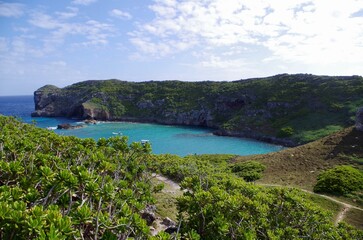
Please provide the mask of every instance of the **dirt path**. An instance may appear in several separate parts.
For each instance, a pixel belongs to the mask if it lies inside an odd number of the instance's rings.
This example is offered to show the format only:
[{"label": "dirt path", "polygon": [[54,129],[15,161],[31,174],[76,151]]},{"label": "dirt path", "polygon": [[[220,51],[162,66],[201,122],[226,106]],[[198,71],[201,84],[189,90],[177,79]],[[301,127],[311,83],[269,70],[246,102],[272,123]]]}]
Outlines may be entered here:
[{"label": "dirt path", "polygon": [[[339,213],[335,221],[335,223],[336,225],[344,219],[347,212],[351,209],[356,209],[362,211],[363,211],[363,208],[357,207],[352,205],[338,200],[332,197],[321,194],[314,193],[314,192],[303,189],[297,188],[300,190],[307,193],[322,197],[329,200],[337,203],[343,206],[342,210]],[[262,186],[281,187],[287,187],[289,186],[285,186],[276,184],[268,184],[258,183],[256,184]]]},{"label": "dirt path", "polygon": [[335,221],[335,224],[338,225],[338,223],[342,221],[345,217],[346,213],[348,212],[350,208],[349,206],[345,204],[343,207],[343,208],[339,213]]},{"label": "dirt path", "polygon": [[158,174],[153,173],[152,176],[153,177],[154,177],[158,180],[162,182],[166,185],[167,185],[166,189],[168,190],[166,191],[173,191],[177,192],[182,190],[181,189],[178,183],[175,182],[165,177]]},{"label": "dirt path", "polygon": [[[363,211],[363,209],[344,202],[338,200],[332,197],[321,194],[314,193],[314,192],[303,189],[299,189],[304,192],[322,197],[329,200],[337,203],[343,206],[342,210],[339,213],[335,221],[336,225],[344,219],[348,211],[353,208],[358,210]],[[168,186],[166,187],[167,191],[171,193],[180,192],[181,190],[179,184],[165,177],[158,174],[151,175]],[[266,184],[258,183],[256,184],[261,186],[282,187],[289,187],[276,184]]]},{"label": "dirt path", "polygon": [[151,235],[154,236],[160,232],[165,230],[169,227],[163,223],[164,219],[168,217],[175,220],[176,216],[176,211],[177,211],[176,207],[175,202],[176,197],[181,196],[183,192],[180,187],[179,184],[161,175],[153,173],[152,176],[156,181],[158,183],[163,183],[164,187],[160,194],[158,193],[159,200],[162,199],[158,207],[158,202],[156,205],[158,209],[163,208],[162,216],[157,216],[156,220],[155,220],[151,229]]}]

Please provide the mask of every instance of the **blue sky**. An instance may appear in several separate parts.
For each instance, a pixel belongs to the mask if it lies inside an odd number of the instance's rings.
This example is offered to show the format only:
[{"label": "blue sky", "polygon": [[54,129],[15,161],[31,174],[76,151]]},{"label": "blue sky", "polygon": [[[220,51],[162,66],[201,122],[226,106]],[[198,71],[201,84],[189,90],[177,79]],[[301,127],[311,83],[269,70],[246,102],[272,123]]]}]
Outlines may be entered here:
[{"label": "blue sky", "polygon": [[38,88],[46,84],[51,84],[61,87],[80,81],[91,79],[108,79],[113,78],[134,81],[177,79],[185,81],[210,80],[232,80],[273,75],[281,73],[309,73],[325,75],[363,75],[363,0],[357,0],[223,0],[149,0],[62,0],[52,1],[46,0],[0,1],[0,95],[30,95]]}]

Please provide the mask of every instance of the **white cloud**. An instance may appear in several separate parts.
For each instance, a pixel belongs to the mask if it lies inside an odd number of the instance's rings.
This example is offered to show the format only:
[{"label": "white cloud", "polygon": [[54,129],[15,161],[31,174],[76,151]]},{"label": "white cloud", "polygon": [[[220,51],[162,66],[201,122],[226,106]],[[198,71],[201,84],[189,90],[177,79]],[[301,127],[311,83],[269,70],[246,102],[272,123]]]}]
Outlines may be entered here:
[{"label": "white cloud", "polygon": [[0,16],[7,17],[19,17],[23,15],[24,11],[24,6],[23,4],[15,3],[8,3],[0,2]]},{"label": "white cloud", "polygon": [[[76,46],[104,45],[108,43],[108,39],[112,34],[114,30],[112,25],[93,20],[89,20],[86,22],[81,22],[69,21],[69,17],[65,18],[64,14],[58,14],[58,17],[56,17],[46,14],[38,12],[39,13],[34,13],[29,21],[34,26],[50,31],[46,38],[43,40],[45,44],[45,49],[50,49],[60,44],[62,44],[67,36],[74,36],[83,37],[87,41],[75,42],[72,44]],[[72,11],[76,14],[75,10]]]},{"label": "white cloud", "polygon": [[0,37],[0,52],[6,52],[8,49],[8,42],[6,38],[2,37]]},{"label": "white cloud", "polygon": [[[363,65],[363,19],[362,15],[363,1],[359,0],[323,0],[319,1],[305,0],[274,1],[262,0],[230,0],[227,5],[226,0],[205,0],[201,1],[187,0],[182,1],[172,0],[157,0],[149,7],[155,14],[154,19],[139,25],[138,29],[131,33],[131,42],[140,54],[149,55],[153,57],[164,57],[192,48],[196,51],[203,51],[207,48],[212,49],[210,59],[200,58],[201,66],[226,66],[241,62],[233,59],[244,59],[243,51],[235,50],[238,46],[258,49],[262,59],[267,58],[287,62],[295,62],[305,65],[319,64],[329,66],[343,62],[348,62],[355,66]],[[218,55],[221,49],[227,47],[232,49],[222,58]],[[178,43],[185,43],[183,48],[173,47]]]},{"label": "white cloud", "polygon": [[129,13],[118,9],[114,9],[109,12],[109,14],[113,17],[114,17],[125,20],[130,20],[132,17],[133,16]]},{"label": "white cloud", "polygon": [[72,7],[68,7],[66,8],[70,11],[64,12],[56,12],[56,14],[60,17],[58,18],[65,19],[69,19],[77,16],[78,14],[78,10],[79,12],[78,8]]},{"label": "white cloud", "polygon": [[240,69],[244,64],[245,66],[245,60],[243,59],[222,59],[221,57],[212,55],[212,56],[209,57],[209,59],[200,62],[199,64],[201,67],[225,69],[229,69],[231,70],[236,69]]},{"label": "white cloud", "polygon": [[52,17],[52,16],[39,12],[32,14],[30,21],[28,22],[37,27],[45,29],[55,29],[61,27],[62,23]]},{"label": "white cloud", "polygon": [[72,3],[76,5],[89,5],[97,1],[98,0],[73,0]]}]

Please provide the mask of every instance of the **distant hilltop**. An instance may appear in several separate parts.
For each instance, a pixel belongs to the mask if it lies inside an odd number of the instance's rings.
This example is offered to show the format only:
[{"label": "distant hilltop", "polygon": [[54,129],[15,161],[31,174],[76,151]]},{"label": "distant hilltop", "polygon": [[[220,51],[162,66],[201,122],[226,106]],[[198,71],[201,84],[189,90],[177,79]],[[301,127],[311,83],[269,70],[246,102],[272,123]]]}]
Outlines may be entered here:
[{"label": "distant hilltop", "polygon": [[308,74],[298,74],[292,75],[282,74],[276,76],[227,82],[214,82],[210,81],[198,82],[166,81],[130,82],[115,80],[95,80],[81,82],[62,88],[51,85],[44,86],[34,92],[35,110],[31,116],[60,117],[116,121],[127,121],[150,122],[163,124],[200,126],[216,128],[215,134],[244,137],[248,137],[289,146],[297,145],[315,140],[346,127],[354,124],[356,110],[363,105],[363,78],[359,76],[319,76]]}]

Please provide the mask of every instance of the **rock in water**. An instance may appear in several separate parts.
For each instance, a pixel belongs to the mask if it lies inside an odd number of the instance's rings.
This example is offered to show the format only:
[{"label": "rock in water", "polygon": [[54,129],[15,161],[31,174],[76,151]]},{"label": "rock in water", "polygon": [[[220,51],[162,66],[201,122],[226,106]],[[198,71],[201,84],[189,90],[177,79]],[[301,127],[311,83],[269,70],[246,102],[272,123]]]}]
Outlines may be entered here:
[{"label": "rock in water", "polygon": [[57,129],[63,129],[67,130],[72,129],[82,128],[83,127],[82,125],[78,125],[74,126],[68,123],[65,123],[57,125]]},{"label": "rock in water", "polygon": [[357,130],[362,131],[363,131],[363,107],[362,107],[360,108],[359,108],[356,114],[356,122],[355,126]]},{"label": "rock in water", "polygon": [[57,129],[71,129],[72,127],[70,124],[66,123],[62,124],[59,124],[57,127]]}]

